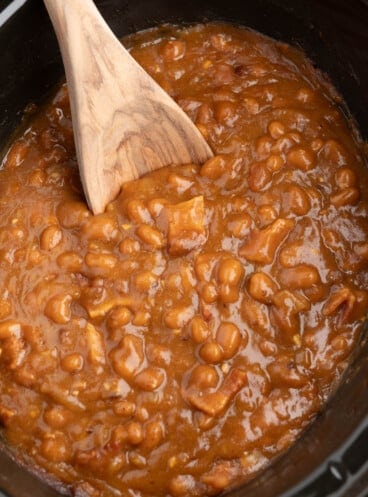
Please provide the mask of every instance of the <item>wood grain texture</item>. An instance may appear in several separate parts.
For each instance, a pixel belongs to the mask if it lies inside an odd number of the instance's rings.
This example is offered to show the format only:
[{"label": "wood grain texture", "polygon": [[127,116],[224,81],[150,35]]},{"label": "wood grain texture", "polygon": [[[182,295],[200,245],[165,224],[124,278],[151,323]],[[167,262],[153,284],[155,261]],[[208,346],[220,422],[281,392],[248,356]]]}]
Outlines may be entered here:
[{"label": "wood grain texture", "polygon": [[186,114],[135,61],[114,35],[99,13],[92,0],[44,0],[59,42],[65,68],[69,91],[77,155],[83,187],[89,206],[95,214],[103,211],[108,203],[116,197],[123,183],[139,177],[148,172],[170,164],[201,163],[214,155],[199,131]]}]

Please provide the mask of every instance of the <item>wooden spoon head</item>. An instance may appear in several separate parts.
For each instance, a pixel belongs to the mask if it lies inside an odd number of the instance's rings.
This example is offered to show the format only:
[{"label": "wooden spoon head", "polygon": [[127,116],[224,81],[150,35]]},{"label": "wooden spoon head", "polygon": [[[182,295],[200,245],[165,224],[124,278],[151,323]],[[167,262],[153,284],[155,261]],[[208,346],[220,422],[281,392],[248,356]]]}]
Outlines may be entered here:
[{"label": "wooden spoon head", "polygon": [[95,214],[102,212],[108,203],[116,197],[123,183],[137,178],[158,168],[172,164],[202,163],[213,156],[212,151],[197,128],[183,111],[135,61],[116,38],[99,13],[92,0],[44,0],[55,28],[63,58],[70,96],[74,134],[82,183],[88,204]]}]

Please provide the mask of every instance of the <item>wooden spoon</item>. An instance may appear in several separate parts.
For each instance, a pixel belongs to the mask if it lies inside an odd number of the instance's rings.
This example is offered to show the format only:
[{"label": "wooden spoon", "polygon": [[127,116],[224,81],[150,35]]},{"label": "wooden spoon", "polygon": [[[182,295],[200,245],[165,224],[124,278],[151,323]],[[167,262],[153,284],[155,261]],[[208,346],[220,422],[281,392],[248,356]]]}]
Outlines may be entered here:
[{"label": "wooden spoon", "polygon": [[83,187],[89,206],[95,214],[102,212],[108,203],[116,197],[123,183],[169,164],[202,163],[213,156],[212,151],[192,121],[166,93],[135,61],[114,35],[99,13],[92,0],[44,0],[59,42],[67,78],[77,155]]}]

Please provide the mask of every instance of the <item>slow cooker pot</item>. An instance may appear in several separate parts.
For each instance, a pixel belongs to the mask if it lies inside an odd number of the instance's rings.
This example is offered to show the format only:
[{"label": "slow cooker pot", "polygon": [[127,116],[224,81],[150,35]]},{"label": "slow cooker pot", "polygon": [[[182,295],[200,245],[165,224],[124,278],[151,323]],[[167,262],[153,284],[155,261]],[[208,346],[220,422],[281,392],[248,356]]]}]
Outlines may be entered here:
[{"label": "slow cooker pot", "polygon": [[[348,104],[344,111],[349,119],[357,124],[363,138],[368,140],[368,0],[233,0],[188,0],[181,2],[166,0],[96,0],[97,5],[118,36],[164,22],[197,22],[216,19],[245,25],[276,38],[301,47],[321,70],[327,73]],[[253,481],[234,491],[228,493],[228,497],[368,497],[368,344],[363,337],[343,382],[324,410],[294,446]],[[41,0],[0,0],[0,152],[20,122],[25,106],[30,102],[38,102],[52,89],[62,76],[63,70],[55,37]],[[0,442],[0,497],[60,497],[62,489],[54,484],[53,488],[18,464],[7,447]]]}]

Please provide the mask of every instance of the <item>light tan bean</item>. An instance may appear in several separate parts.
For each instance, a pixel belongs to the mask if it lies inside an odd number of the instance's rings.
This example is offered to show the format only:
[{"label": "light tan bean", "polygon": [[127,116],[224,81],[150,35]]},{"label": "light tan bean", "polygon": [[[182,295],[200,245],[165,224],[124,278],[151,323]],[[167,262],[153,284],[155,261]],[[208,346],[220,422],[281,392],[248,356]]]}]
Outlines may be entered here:
[{"label": "light tan bean", "polygon": [[284,124],[279,121],[273,121],[268,125],[268,130],[270,135],[273,139],[277,139],[284,135],[286,131]]},{"label": "light tan bean", "polygon": [[123,327],[130,322],[131,318],[131,314],[130,310],[126,307],[122,306],[118,306],[113,309],[109,314],[107,321],[107,326],[110,331],[113,331],[119,328]]},{"label": "light tan bean", "polygon": [[113,407],[114,413],[119,416],[128,417],[133,416],[136,410],[136,405],[132,402],[125,400],[121,400],[117,402],[116,402]]},{"label": "light tan bean", "polygon": [[208,343],[204,343],[200,349],[199,354],[202,359],[206,362],[210,364],[216,364],[222,361],[223,357],[223,353],[220,346],[215,342],[206,342]]},{"label": "light tan bean", "polygon": [[71,318],[71,305],[72,299],[71,295],[57,295],[51,298],[47,303],[45,309],[45,315],[56,323],[59,324],[65,324],[69,322]]},{"label": "light tan bean", "polygon": [[209,329],[207,324],[203,319],[198,316],[195,316],[191,321],[190,325],[191,329],[191,336],[194,342],[198,344],[202,343],[206,341],[209,335]]},{"label": "light tan bean", "polygon": [[266,161],[266,165],[268,170],[272,173],[275,173],[283,168],[285,163],[281,156],[273,154],[269,156],[269,157]]},{"label": "light tan bean", "polygon": [[134,285],[137,290],[141,292],[147,292],[158,285],[158,279],[159,279],[155,274],[150,271],[143,271],[134,275],[133,279]]},{"label": "light tan bean", "polygon": [[82,370],[84,365],[84,359],[82,355],[78,353],[73,353],[64,357],[61,361],[61,366],[63,370],[70,373],[74,373],[78,372]]},{"label": "light tan bean", "polygon": [[102,334],[90,323],[87,323],[86,328],[86,334],[88,349],[88,357],[91,364],[95,366],[99,366],[104,365],[106,361],[105,356],[105,345]]},{"label": "light tan bean", "polygon": [[198,365],[192,370],[189,381],[189,386],[201,390],[209,388],[213,388],[217,385],[219,380],[219,376],[217,372],[215,367],[208,365]]},{"label": "light tan bean", "polygon": [[129,381],[141,366],[144,360],[144,353],[142,341],[141,339],[133,335],[129,334],[129,335],[124,336],[118,346],[111,351],[109,355],[115,372],[126,380]]},{"label": "light tan bean", "polygon": [[70,272],[78,272],[80,271],[82,266],[83,260],[81,256],[75,252],[71,251],[68,251],[61,254],[57,257],[57,263],[59,267],[65,269]]},{"label": "light tan bean", "polygon": [[193,308],[190,306],[180,305],[171,308],[167,310],[164,314],[164,322],[167,327],[171,329],[180,329],[183,327],[192,319],[194,312]]},{"label": "light tan bean", "polygon": [[126,426],[128,437],[127,435],[127,440],[130,444],[134,445],[138,445],[142,442],[144,438],[144,434],[143,429],[141,424],[137,422],[131,422]]},{"label": "light tan bean", "polygon": [[44,230],[41,235],[40,240],[40,246],[42,250],[51,250],[57,246],[62,240],[62,232],[58,226],[50,226]]},{"label": "light tan bean", "polygon": [[151,316],[149,312],[144,310],[139,310],[135,315],[132,321],[132,324],[135,326],[147,326],[151,318]]},{"label": "light tan bean", "polygon": [[240,261],[234,258],[227,258],[221,260],[218,267],[218,279],[219,283],[220,283],[232,286],[240,286],[241,282],[244,275],[244,270],[243,266]]},{"label": "light tan bean", "polygon": [[152,248],[157,249],[164,247],[165,243],[164,237],[162,233],[157,229],[147,224],[142,224],[137,228],[136,233],[139,238],[145,243],[151,246]]},{"label": "light tan bean", "polygon": [[201,297],[205,303],[210,304],[215,302],[218,298],[218,292],[215,284],[213,283],[206,283],[201,287],[200,292]]},{"label": "light tan bean", "polygon": [[273,295],[277,292],[277,284],[266,274],[262,272],[259,272],[252,275],[249,280],[249,293],[251,297],[260,302],[267,304],[271,303]]},{"label": "light tan bean", "polygon": [[249,188],[254,192],[258,192],[264,190],[270,182],[272,178],[272,174],[267,167],[263,162],[258,162],[251,164],[248,179]]},{"label": "light tan bean", "polygon": [[181,474],[172,478],[169,482],[168,486],[170,494],[174,497],[184,497],[188,496],[191,489],[195,488],[195,481],[193,476],[189,474]]},{"label": "light tan bean", "polygon": [[315,166],[315,157],[313,153],[309,150],[304,148],[298,147],[300,148],[293,148],[287,155],[287,163],[293,167],[298,168],[304,171],[307,171],[311,169]]},{"label": "light tan bean", "polygon": [[71,413],[65,408],[61,406],[54,406],[47,409],[44,414],[44,419],[47,424],[52,428],[57,429],[61,429],[65,427],[71,418]]},{"label": "light tan bean", "polygon": [[226,304],[233,303],[237,301],[239,299],[240,293],[239,287],[225,284],[221,284],[219,288],[219,295],[222,302]]},{"label": "light tan bean", "polygon": [[159,445],[164,435],[164,431],[162,423],[156,420],[148,421],[145,426],[145,430],[144,439],[142,446],[146,449],[152,450]]},{"label": "light tan bean", "polygon": [[148,203],[148,209],[152,217],[156,218],[161,214],[162,210],[168,203],[167,199],[161,198],[153,198],[155,199],[151,199]]},{"label": "light tan bean", "polygon": [[309,288],[314,285],[320,283],[320,278],[318,270],[314,266],[305,264],[300,264],[294,267],[283,269],[280,274],[280,281],[286,288],[290,289],[294,289],[298,288],[303,289]]},{"label": "light tan bean", "polygon": [[209,280],[214,266],[219,258],[218,254],[214,253],[202,253],[196,257],[194,265],[197,278],[201,281],[207,281]]},{"label": "light tan bean", "polygon": [[226,168],[226,160],[224,155],[215,155],[215,156],[206,161],[201,168],[200,173],[201,176],[204,176],[209,178],[215,180],[221,177],[221,175],[225,172]]},{"label": "light tan bean", "polygon": [[0,324],[0,340],[5,340],[11,338],[12,336],[19,337],[21,336],[22,327],[20,323],[18,321],[12,320],[7,320],[1,323]]},{"label": "light tan bean", "polygon": [[229,359],[235,355],[238,351],[241,343],[241,336],[239,328],[234,324],[230,322],[224,322],[218,327],[216,335],[216,341],[222,349],[224,359]]},{"label": "light tan bean", "polygon": [[260,222],[262,226],[266,226],[270,224],[276,220],[278,216],[277,210],[272,206],[270,205],[263,205],[258,208],[257,212]]},{"label": "light tan bean", "polygon": [[116,240],[119,235],[118,227],[117,222],[115,216],[107,212],[107,213],[100,214],[89,218],[84,224],[82,228],[82,232],[88,240],[98,240],[107,241],[107,242]]},{"label": "light tan bean", "polygon": [[143,223],[149,223],[153,221],[148,210],[143,201],[137,199],[133,199],[128,202],[126,207],[127,213],[130,220],[138,224]]},{"label": "light tan bean", "polygon": [[93,268],[97,270],[103,274],[109,274],[115,267],[117,263],[117,258],[113,254],[101,253],[96,253],[88,252],[85,257],[85,262],[88,267]]},{"label": "light tan bean", "polygon": [[165,379],[165,374],[162,369],[151,367],[149,367],[138,373],[134,380],[135,385],[143,390],[148,391],[153,391],[161,386]]},{"label": "light tan bean", "polygon": [[217,493],[223,490],[230,485],[232,477],[231,476],[231,468],[229,462],[225,461],[227,462],[217,464],[210,472],[204,474],[201,478],[202,482],[206,485],[208,485],[211,489]]},{"label": "light tan bean", "polygon": [[[196,125],[204,126],[213,120],[213,110],[212,106],[207,103],[203,103],[198,109],[197,111],[196,120]],[[212,64],[211,61],[207,61],[211,64]]]},{"label": "light tan bean", "polygon": [[139,252],[141,247],[139,242],[138,241],[131,238],[124,238],[120,244],[119,247],[119,251],[124,254],[129,255]]}]

